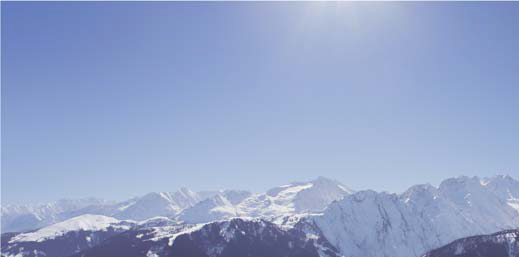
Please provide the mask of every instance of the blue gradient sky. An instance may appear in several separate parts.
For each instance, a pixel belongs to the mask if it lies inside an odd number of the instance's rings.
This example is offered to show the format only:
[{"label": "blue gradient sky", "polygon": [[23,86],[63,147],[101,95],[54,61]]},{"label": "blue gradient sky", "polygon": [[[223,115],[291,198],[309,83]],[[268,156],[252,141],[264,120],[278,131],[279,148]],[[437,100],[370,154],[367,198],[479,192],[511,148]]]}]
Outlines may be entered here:
[{"label": "blue gradient sky", "polygon": [[2,3],[2,201],[9,203],[49,201],[64,197],[96,196],[111,199],[122,199],[152,191],[172,191],[184,185],[196,190],[230,188],[261,190],[291,181],[312,179],[321,175],[337,179],[356,190],[368,188],[398,192],[415,183],[436,183],[449,176],[509,174],[519,178],[519,3],[134,3],[91,2],[87,3]]}]

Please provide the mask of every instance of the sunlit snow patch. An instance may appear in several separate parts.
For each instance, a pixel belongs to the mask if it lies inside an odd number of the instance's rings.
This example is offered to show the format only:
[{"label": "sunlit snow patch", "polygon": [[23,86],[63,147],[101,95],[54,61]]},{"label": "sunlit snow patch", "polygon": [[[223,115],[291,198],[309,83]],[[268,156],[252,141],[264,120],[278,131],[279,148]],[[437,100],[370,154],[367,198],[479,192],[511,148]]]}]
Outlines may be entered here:
[{"label": "sunlit snow patch", "polygon": [[33,232],[20,234],[11,239],[10,243],[15,242],[33,241],[38,242],[42,242],[48,239],[52,239],[72,231],[97,231],[106,230],[110,227],[117,229],[130,229],[129,222],[122,222],[114,218],[100,215],[86,214],[46,227]]}]

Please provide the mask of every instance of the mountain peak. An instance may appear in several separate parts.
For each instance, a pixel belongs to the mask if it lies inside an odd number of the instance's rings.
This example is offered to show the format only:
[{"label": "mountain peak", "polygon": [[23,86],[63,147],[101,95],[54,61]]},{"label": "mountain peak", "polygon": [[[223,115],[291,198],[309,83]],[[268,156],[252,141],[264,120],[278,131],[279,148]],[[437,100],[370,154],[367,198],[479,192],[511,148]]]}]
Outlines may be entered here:
[{"label": "mountain peak", "polygon": [[350,194],[354,192],[354,190],[353,190],[336,180],[328,178],[321,176],[318,177],[318,178],[310,182],[311,183],[316,187],[320,187],[318,186],[325,187],[337,187],[341,190],[348,194]]},{"label": "mountain peak", "polygon": [[423,195],[425,194],[432,195],[436,194],[438,189],[429,183],[425,183],[427,184],[420,184],[412,186],[407,190],[403,193],[401,195],[402,197],[407,198],[417,195]]},{"label": "mountain peak", "polygon": [[471,177],[465,176],[457,176],[459,177],[450,178],[445,180],[440,183],[439,190],[442,191],[451,191],[453,190],[458,191],[462,189],[460,188],[466,188],[471,187],[469,188],[481,187],[483,186],[483,182],[479,177],[475,176]]},{"label": "mountain peak", "polygon": [[317,178],[311,181],[312,182],[326,182],[333,183],[337,182],[336,180],[332,179],[322,176],[318,176]]},{"label": "mountain peak", "polygon": [[482,180],[484,185],[485,184],[486,185],[490,183],[508,183],[506,184],[515,183],[519,183],[519,181],[515,179],[509,175],[498,175],[487,178],[483,178]]}]

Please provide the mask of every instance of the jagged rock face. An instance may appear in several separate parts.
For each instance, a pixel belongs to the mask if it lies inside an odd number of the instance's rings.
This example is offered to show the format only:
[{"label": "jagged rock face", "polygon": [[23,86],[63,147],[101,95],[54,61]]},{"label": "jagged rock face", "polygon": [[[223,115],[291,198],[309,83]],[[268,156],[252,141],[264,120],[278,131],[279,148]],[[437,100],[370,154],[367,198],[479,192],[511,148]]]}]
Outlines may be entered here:
[{"label": "jagged rock face", "polygon": [[519,230],[510,230],[488,235],[476,236],[460,239],[440,248],[433,250],[423,256],[425,257],[515,257],[519,256]]},{"label": "jagged rock face", "polygon": [[[446,180],[437,188],[429,185],[421,185],[413,187],[403,194],[399,195],[369,191],[358,192],[340,201],[332,203],[323,215],[313,218],[326,238],[330,242],[345,256],[364,256],[381,257],[385,256],[416,257],[431,249],[438,247],[459,238],[473,235],[493,233],[501,230],[519,227],[519,213],[510,203],[510,199],[519,198],[514,184],[505,177],[497,177],[493,179],[484,181],[477,178],[460,177]],[[495,184],[503,185],[499,187],[491,186]],[[508,184],[509,188],[502,188]]]},{"label": "jagged rock face", "polygon": [[375,257],[390,256],[416,256],[423,252],[422,247],[423,241],[428,235],[421,234],[423,227],[428,224],[421,224],[420,218],[411,214],[403,202],[399,201],[398,196],[389,194],[381,194],[371,191],[366,191],[355,194],[341,201],[331,205],[323,215],[314,218],[316,224],[323,232],[324,236],[346,256],[371,256]]}]

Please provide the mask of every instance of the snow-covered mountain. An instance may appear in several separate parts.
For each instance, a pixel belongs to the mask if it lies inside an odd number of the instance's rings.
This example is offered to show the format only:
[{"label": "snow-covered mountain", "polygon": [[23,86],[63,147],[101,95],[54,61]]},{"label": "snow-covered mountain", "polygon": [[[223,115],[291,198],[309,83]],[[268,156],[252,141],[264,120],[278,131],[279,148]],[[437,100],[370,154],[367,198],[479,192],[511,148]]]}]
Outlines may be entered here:
[{"label": "snow-covered mountain", "polygon": [[306,233],[305,226],[295,226],[287,229],[283,229],[275,224],[259,219],[234,219],[206,224],[179,224],[165,217],[155,218],[137,223],[129,221],[120,221],[110,217],[95,215],[84,215],[32,232],[13,235],[2,235],[2,257],[32,257],[43,256],[66,257],[90,257],[113,256],[137,257],[146,256],[201,257],[227,257],[250,256],[289,257],[339,257],[335,248],[320,236]]},{"label": "snow-covered mountain", "polygon": [[489,235],[485,235],[475,236],[459,239],[447,245],[431,251],[422,257],[482,257],[486,256],[493,257],[515,257],[519,256],[519,229],[508,230]]},{"label": "snow-covered mountain", "polygon": [[493,233],[504,229],[519,228],[519,210],[513,207],[510,203],[519,197],[517,193],[517,182],[508,177],[500,177],[488,179],[462,177],[444,180],[438,188],[428,185],[419,185],[411,188],[402,194],[379,193],[372,191],[361,191],[331,204],[323,214],[313,218],[316,224],[322,231],[327,240],[335,246],[344,256],[368,256],[377,257],[388,256],[411,257],[419,256],[428,250],[441,246],[453,240],[472,235]]},{"label": "snow-covered mountain", "polygon": [[150,193],[143,196],[120,202],[109,202],[97,199],[73,200],[62,200],[48,204],[24,205],[19,206],[15,205],[1,206],[2,232],[16,232],[34,229],[62,221],[67,219],[85,214],[91,214],[108,216],[120,219],[143,220],[158,216],[176,216],[183,210],[199,202],[218,193],[216,192],[205,192],[195,193],[186,188],[181,188],[180,190],[173,192]]},{"label": "snow-covered mountain", "polygon": [[15,205],[10,204],[1,206],[1,228],[2,232],[17,231],[23,231],[45,226],[76,216],[73,212],[88,206],[100,206],[110,204],[106,201],[95,198],[71,200],[73,199],[66,199],[44,204],[37,204]]},{"label": "snow-covered mountain", "polygon": [[105,216],[87,214],[69,219],[65,221],[48,226],[35,231],[17,234],[15,233],[6,233],[2,234],[2,257],[7,256],[21,257],[26,256],[43,256],[66,257],[82,250],[88,249],[98,244],[111,237],[134,227],[135,223],[131,221],[120,221],[114,218]]},{"label": "snow-covered mountain", "polygon": [[[188,229],[181,232],[171,234],[168,238],[157,238],[143,230],[126,232],[115,237],[102,244],[74,255],[74,257],[127,256],[127,257],[150,256],[193,257],[230,257],[247,256],[292,257],[317,257],[321,256],[334,257],[339,256],[330,244],[317,238],[308,238],[304,232],[296,228],[284,230],[272,223],[260,220],[232,219],[228,221],[216,222]],[[139,236],[148,240],[138,240]]]},{"label": "snow-covered mountain", "polygon": [[138,198],[128,201],[128,204],[119,208],[118,211],[112,216],[122,219],[127,219],[142,220],[157,216],[174,216],[184,209],[193,205],[203,199],[200,195],[186,188],[182,188],[179,190],[172,193],[167,192],[155,193],[150,193]]},{"label": "snow-covered mountain", "polygon": [[238,256],[320,256],[421,257],[427,252],[460,238],[519,228],[519,182],[508,176],[497,176],[492,178],[460,177],[445,180],[437,187],[430,185],[417,185],[400,194],[394,194],[369,190],[354,192],[338,182],[323,177],[307,182],[296,182],[273,188],[264,193],[254,194],[246,191],[228,190],[195,193],[184,188],[176,193],[154,193],[119,203],[95,204],[72,211],[68,211],[66,215],[78,214],[84,211],[109,213],[105,216],[93,215],[83,215],[31,232],[2,234],[2,256],[34,256],[43,255],[61,257],[81,256],[85,257],[112,256],[116,253],[131,256],[233,257]]},{"label": "snow-covered mountain", "polygon": [[288,215],[304,213],[313,213],[322,211],[332,202],[340,199],[354,192],[339,182],[322,177],[320,177],[315,180],[307,182],[297,182],[273,188],[262,194],[248,194],[245,192],[227,191],[214,196],[198,203],[192,207],[185,210],[180,214],[179,219],[191,223],[201,223],[237,217],[251,217],[274,218]]},{"label": "snow-covered mountain", "polygon": [[340,199],[353,192],[341,183],[322,177],[309,182],[298,182],[270,189],[267,193],[253,194],[247,191],[237,190],[229,190],[194,192],[186,188],[182,188],[175,192],[150,193],[143,196],[120,202],[114,203],[98,200],[81,201],[77,204],[73,205],[66,201],[62,201],[50,204],[31,206],[17,206],[13,205],[2,207],[1,213],[2,217],[2,231],[7,232],[24,231],[41,227],[62,221],[66,219],[85,214],[103,215],[125,220],[127,219],[139,221],[158,216],[163,216],[175,218],[179,220],[191,223],[198,223],[214,221],[236,217],[278,217],[284,215],[321,211],[332,201]]}]

